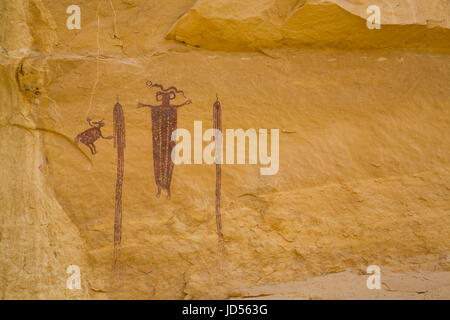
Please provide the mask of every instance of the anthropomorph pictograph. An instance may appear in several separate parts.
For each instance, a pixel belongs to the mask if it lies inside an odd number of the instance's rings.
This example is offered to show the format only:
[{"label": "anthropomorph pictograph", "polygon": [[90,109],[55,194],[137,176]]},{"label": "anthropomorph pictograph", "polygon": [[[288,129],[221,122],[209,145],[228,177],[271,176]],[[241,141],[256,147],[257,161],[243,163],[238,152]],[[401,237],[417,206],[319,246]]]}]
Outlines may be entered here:
[{"label": "anthropomorph pictograph", "polygon": [[213,128],[215,131],[215,151],[216,173],[215,209],[216,217],[216,221],[218,237],[219,247],[222,249],[224,245],[223,240],[222,225],[220,209],[221,201],[221,168],[222,156],[221,152],[222,148],[222,114],[221,105],[216,95],[217,99],[213,105]]},{"label": "anthropomorph pictograph", "polygon": [[103,119],[99,121],[95,122],[94,122],[90,120],[92,119],[88,118],[86,120],[91,127],[83,132],[79,134],[75,137],[74,141],[78,146],[79,141],[80,141],[87,146],[88,146],[92,154],[96,154],[97,152],[96,148],[94,144],[99,138],[108,139],[113,139],[113,136],[104,137],[102,134],[101,129],[105,125]]},{"label": "anthropomorph pictograph", "polygon": [[114,229],[114,267],[116,267],[119,258],[122,233],[122,189],[124,174],[124,150],[126,146],[125,137],[125,122],[122,105],[117,101],[114,107],[113,114],[114,140],[114,146],[117,151],[117,171],[115,195],[115,206]]},{"label": "anthropomorph pictograph", "polygon": [[171,100],[175,99],[177,94],[181,94],[185,99],[184,92],[172,86],[166,89],[161,85],[148,81],[147,84],[150,87],[154,87],[159,88],[156,94],[156,101],[161,101],[161,105],[152,105],[139,103],[137,108],[146,107],[151,108],[152,130],[153,156],[155,182],[157,186],[157,197],[159,197],[163,188],[167,193],[167,198],[170,199],[171,194],[170,187],[174,164],[171,158],[172,150],[176,142],[171,140],[172,132],[177,129],[177,110],[178,108],[191,103],[190,99],[179,105],[171,104]]}]

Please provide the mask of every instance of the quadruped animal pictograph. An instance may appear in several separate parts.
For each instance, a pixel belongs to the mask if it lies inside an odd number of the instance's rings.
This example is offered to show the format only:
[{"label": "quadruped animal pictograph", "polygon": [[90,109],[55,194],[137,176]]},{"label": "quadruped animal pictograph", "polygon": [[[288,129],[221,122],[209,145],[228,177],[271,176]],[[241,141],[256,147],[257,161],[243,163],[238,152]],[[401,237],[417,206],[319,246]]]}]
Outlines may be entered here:
[{"label": "quadruped animal pictograph", "polygon": [[97,153],[97,151],[94,143],[100,138],[107,139],[113,139],[113,136],[104,137],[102,134],[101,128],[105,126],[104,119],[100,120],[101,121],[93,122],[89,117],[86,120],[91,127],[76,136],[74,140],[75,144],[78,145],[80,141],[88,147],[93,155]]}]

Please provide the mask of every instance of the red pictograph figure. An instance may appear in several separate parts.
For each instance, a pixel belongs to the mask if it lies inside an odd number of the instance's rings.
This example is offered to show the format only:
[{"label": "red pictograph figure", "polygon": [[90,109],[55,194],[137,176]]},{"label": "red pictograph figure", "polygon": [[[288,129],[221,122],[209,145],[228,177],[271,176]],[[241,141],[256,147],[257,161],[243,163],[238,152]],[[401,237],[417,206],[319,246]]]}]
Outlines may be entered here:
[{"label": "red pictograph figure", "polygon": [[216,222],[218,237],[219,246],[223,251],[224,244],[223,240],[222,225],[220,208],[221,204],[221,159],[222,157],[221,153],[222,147],[222,137],[218,132],[222,133],[222,113],[221,104],[216,94],[216,101],[213,105],[213,127],[216,131],[215,137],[216,169],[216,190],[215,194],[216,198],[215,207],[216,218]]},{"label": "red pictograph figure", "polygon": [[102,134],[101,129],[105,125],[103,121],[103,119],[97,122],[91,122],[91,118],[87,118],[86,120],[91,127],[83,132],[77,135],[74,140],[75,144],[79,145],[78,144],[80,141],[87,146],[88,146],[90,150],[93,155],[97,153],[97,152],[96,148],[94,144],[99,138],[108,139],[113,139],[113,136],[104,137]]},{"label": "red pictograph figure", "polygon": [[122,105],[117,101],[114,107],[113,112],[114,141],[114,146],[117,151],[117,174],[116,178],[115,201],[114,233],[114,267],[116,267],[119,259],[122,236],[122,189],[124,174],[124,151],[126,147],[125,134],[125,120]]},{"label": "red pictograph figure", "polygon": [[161,195],[161,190],[166,190],[168,200],[171,195],[170,187],[174,164],[171,158],[172,150],[176,143],[171,140],[172,132],[177,129],[177,109],[192,102],[189,99],[182,104],[178,105],[171,104],[171,100],[174,100],[179,93],[184,97],[184,92],[172,86],[166,89],[161,85],[148,81],[147,85],[151,87],[155,87],[159,88],[156,94],[156,100],[162,103],[156,106],[152,105],[139,103],[137,108],[147,107],[151,108],[152,130],[153,156],[155,182],[157,186],[157,197]]}]

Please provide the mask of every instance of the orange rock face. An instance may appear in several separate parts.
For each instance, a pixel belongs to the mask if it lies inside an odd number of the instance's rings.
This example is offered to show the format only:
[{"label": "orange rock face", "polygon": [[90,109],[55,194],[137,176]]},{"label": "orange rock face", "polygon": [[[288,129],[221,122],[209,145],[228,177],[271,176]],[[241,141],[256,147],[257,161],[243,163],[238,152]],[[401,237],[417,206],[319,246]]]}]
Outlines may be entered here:
[{"label": "orange rock face", "polygon": [[[399,1],[191,0],[145,1],[123,0],[76,1],[80,9],[80,29],[67,27],[72,14],[65,1],[21,0],[0,2],[0,299],[186,299],[243,297],[286,290],[296,281],[322,282],[316,278],[343,271],[359,276],[370,265],[379,265],[382,271],[413,274],[435,271],[448,276],[450,240],[450,104],[449,9],[447,1]],[[275,175],[261,175],[261,164],[237,164],[221,164],[220,208],[223,248],[218,243],[216,212],[216,164],[178,164],[171,173],[171,198],[157,197],[154,169],[154,138],[151,111],[137,107],[139,103],[160,106],[158,91],[170,92],[172,86],[183,92],[168,93],[171,105],[184,105],[177,110],[177,127],[194,134],[194,121],[203,121],[203,132],[213,127],[213,103],[220,98],[223,129],[279,129],[279,169]],[[88,146],[73,141],[76,136],[91,127],[86,119],[103,124],[92,154]],[[367,28],[367,7],[372,4],[380,7],[380,29]],[[69,266],[79,266],[81,289],[68,290]],[[121,177],[121,228],[117,227],[117,177]],[[118,100],[123,109],[124,127],[118,128],[113,109]],[[114,146],[117,139],[104,139],[119,133],[126,143],[121,154]],[[321,298],[315,287],[309,293],[286,295],[291,298]],[[337,294],[342,287],[331,287],[323,297],[347,297]],[[448,280],[432,277],[434,287]],[[364,298],[392,297],[363,293]],[[164,88],[147,86],[149,80]],[[341,276],[346,282],[359,277]],[[200,140],[202,151],[209,142]],[[448,292],[436,296],[449,299]]]}]

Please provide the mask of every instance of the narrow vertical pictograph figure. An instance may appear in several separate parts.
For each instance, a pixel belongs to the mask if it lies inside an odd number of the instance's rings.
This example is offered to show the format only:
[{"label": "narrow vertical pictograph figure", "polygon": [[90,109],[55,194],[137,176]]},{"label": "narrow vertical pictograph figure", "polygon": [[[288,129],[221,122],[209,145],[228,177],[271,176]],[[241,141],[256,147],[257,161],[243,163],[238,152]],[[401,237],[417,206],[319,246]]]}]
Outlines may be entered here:
[{"label": "narrow vertical pictograph figure", "polygon": [[116,179],[115,202],[114,232],[114,267],[116,267],[119,258],[122,234],[122,189],[124,174],[124,150],[126,146],[125,135],[125,120],[122,106],[117,99],[117,102],[114,107],[113,114],[114,138],[114,146],[117,151],[117,175]]},{"label": "narrow vertical pictograph figure", "polygon": [[74,140],[75,144],[78,145],[79,141],[80,141],[88,147],[93,155],[97,153],[97,152],[96,148],[94,144],[99,138],[108,139],[113,139],[113,137],[111,136],[105,137],[102,135],[101,128],[105,126],[103,119],[97,122],[92,122],[90,118],[85,119],[91,127],[91,128],[88,129],[77,135]]},{"label": "narrow vertical pictograph figure", "polygon": [[221,104],[216,93],[216,100],[213,106],[213,128],[215,131],[215,151],[216,173],[215,207],[216,219],[217,230],[218,236],[219,248],[223,249],[224,245],[223,238],[221,216],[220,208],[221,204],[221,174],[222,152],[222,115]]},{"label": "narrow vertical pictograph figure", "polygon": [[151,108],[152,130],[153,156],[155,181],[157,186],[157,197],[161,195],[161,190],[166,190],[168,200],[171,196],[170,187],[174,164],[171,158],[171,153],[175,143],[171,138],[172,132],[177,129],[177,110],[178,108],[191,103],[190,99],[179,105],[171,104],[171,100],[175,99],[178,93],[185,97],[184,92],[172,86],[166,89],[161,85],[148,81],[147,84],[150,87],[155,87],[159,88],[156,94],[156,100],[162,103],[157,106],[139,103],[137,108],[146,107]]}]

